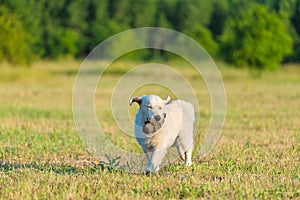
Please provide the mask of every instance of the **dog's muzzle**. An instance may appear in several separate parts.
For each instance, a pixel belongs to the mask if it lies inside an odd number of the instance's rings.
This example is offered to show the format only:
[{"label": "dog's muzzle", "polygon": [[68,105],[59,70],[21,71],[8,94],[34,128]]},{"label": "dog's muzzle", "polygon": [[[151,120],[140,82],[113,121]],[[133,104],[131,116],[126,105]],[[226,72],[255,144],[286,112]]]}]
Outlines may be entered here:
[{"label": "dog's muzzle", "polygon": [[153,119],[149,119],[149,117],[144,123],[143,128],[143,132],[146,134],[152,134],[156,132],[162,127],[165,122],[166,117],[166,113],[163,113],[163,117],[162,119],[160,115],[153,116],[155,117]]}]

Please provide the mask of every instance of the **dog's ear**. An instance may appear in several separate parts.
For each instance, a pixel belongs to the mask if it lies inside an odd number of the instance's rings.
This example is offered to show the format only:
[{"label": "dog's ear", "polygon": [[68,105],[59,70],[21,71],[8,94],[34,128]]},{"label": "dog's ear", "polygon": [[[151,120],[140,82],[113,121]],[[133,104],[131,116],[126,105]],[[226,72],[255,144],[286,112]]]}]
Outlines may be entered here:
[{"label": "dog's ear", "polygon": [[131,107],[132,103],[136,102],[137,103],[140,105],[141,105],[142,99],[142,98],[142,97],[140,96],[136,97],[130,98],[129,103]]},{"label": "dog's ear", "polygon": [[170,100],[171,99],[170,96],[167,96],[167,98],[163,100],[163,103],[164,105],[168,103]]}]

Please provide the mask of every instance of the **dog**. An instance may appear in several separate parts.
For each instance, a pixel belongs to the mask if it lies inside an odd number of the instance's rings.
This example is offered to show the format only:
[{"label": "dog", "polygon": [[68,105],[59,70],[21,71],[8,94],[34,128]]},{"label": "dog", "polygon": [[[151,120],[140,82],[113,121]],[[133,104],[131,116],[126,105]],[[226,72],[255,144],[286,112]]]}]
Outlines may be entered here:
[{"label": "dog", "polygon": [[157,172],[162,161],[167,152],[167,149],[172,146],[176,147],[180,158],[184,161],[184,165],[188,166],[192,165],[193,135],[193,128],[195,119],[194,116],[194,108],[191,103],[181,100],[174,100],[170,102],[170,97],[163,99],[156,95],[150,95],[146,96],[141,96],[130,98],[129,103],[131,105],[135,102],[140,105],[135,117],[134,134],[137,141],[142,148],[148,162],[148,163],[145,169],[146,174]]}]

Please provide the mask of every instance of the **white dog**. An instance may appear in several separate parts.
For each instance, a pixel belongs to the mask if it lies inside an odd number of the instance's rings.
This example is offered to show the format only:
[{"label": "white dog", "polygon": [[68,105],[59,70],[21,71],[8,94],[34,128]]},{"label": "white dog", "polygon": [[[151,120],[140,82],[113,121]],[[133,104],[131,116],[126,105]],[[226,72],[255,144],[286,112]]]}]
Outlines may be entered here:
[{"label": "white dog", "polygon": [[194,112],[194,108],[191,103],[181,100],[175,100],[168,103],[170,100],[169,96],[164,100],[155,95],[148,95],[150,96],[134,97],[129,100],[130,106],[134,102],[138,103],[140,107],[136,114],[134,130],[135,137],[145,153],[148,163],[145,172],[147,173],[159,171],[159,166],[167,152],[167,149],[172,146],[176,146],[179,155],[182,160],[184,160],[184,164],[189,166],[192,164],[193,136]]}]

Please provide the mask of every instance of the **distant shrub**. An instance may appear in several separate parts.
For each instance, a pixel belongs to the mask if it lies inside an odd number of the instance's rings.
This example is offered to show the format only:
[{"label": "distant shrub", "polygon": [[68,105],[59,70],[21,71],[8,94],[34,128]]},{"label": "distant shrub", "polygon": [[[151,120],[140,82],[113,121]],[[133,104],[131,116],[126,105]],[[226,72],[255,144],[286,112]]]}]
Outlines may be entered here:
[{"label": "distant shrub", "polygon": [[78,50],[79,36],[76,32],[69,28],[58,28],[58,30],[54,32],[52,36],[50,37],[48,45],[49,45],[49,56],[53,58],[58,58],[66,55],[73,56],[77,54]]},{"label": "distant shrub", "polygon": [[0,6],[0,45],[0,61],[6,60],[12,63],[17,64],[29,64],[32,59],[33,59],[33,55],[32,51],[30,47],[30,37],[28,33],[24,29],[22,24],[18,18],[15,14],[11,12],[4,6]]},{"label": "distant shrub", "polygon": [[209,29],[208,29],[203,26],[199,25],[195,25],[194,27],[185,31],[186,34],[194,39],[203,46],[203,47],[206,51],[212,55],[216,55],[216,54],[218,50],[218,44],[214,41],[210,32]]},{"label": "distant shrub", "polygon": [[244,10],[240,12],[235,16],[229,19],[224,33],[221,38],[222,43],[221,52],[226,61],[234,64],[239,67],[249,67],[253,69],[264,70],[266,69],[271,70],[277,69],[283,58],[285,56],[292,52],[292,39],[288,32],[286,25],[284,23],[276,13],[269,13],[265,7],[254,3],[248,10]]}]

